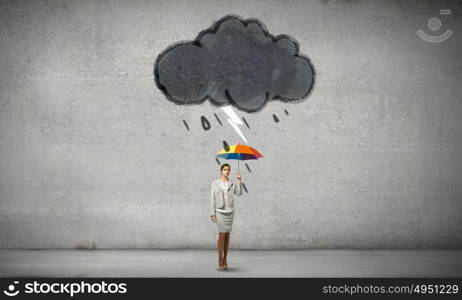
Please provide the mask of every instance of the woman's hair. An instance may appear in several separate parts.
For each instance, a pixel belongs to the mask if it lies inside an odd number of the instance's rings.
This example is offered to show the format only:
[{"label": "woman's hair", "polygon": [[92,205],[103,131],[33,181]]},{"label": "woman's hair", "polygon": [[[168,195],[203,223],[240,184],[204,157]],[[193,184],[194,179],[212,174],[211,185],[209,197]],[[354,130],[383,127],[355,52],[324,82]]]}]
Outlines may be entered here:
[{"label": "woman's hair", "polygon": [[220,173],[222,171],[225,166],[227,166],[231,168],[231,166],[229,164],[225,163],[226,164],[222,164],[220,168]]}]

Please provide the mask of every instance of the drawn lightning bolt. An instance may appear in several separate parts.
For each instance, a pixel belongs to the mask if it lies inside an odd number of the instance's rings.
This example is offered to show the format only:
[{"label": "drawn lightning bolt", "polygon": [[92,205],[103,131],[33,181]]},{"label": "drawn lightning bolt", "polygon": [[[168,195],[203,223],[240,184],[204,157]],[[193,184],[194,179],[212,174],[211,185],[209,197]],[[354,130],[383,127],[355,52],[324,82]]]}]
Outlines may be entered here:
[{"label": "drawn lightning bolt", "polygon": [[222,106],[221,109],[225,112],[228,117],[228,119],[227,120],[234,129],[241,137],[247,144],[248,142],[247,140],[241,131],[239,127],[239,125],[243,125],[243,121],[237,116],[235,112],[232,108],[232,106]]}]

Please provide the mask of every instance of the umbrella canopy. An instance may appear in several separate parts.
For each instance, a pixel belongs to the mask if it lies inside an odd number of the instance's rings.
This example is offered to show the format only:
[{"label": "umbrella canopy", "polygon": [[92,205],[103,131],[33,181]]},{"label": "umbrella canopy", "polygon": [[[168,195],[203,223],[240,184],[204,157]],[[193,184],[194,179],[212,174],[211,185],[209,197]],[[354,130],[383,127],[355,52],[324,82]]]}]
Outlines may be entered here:
[{"label": "umbrella canopy", "polygon": [[255,160],[261,157],[263,157],[263,155],[254,148],[247,145],[239,144],[235,145],[230,145],[228,151],[224,148],[219,151],[216,157],[220,157],[226,159],[231,159],[238,160],[238,173],[239,171],[239,161],[242,160]]}]

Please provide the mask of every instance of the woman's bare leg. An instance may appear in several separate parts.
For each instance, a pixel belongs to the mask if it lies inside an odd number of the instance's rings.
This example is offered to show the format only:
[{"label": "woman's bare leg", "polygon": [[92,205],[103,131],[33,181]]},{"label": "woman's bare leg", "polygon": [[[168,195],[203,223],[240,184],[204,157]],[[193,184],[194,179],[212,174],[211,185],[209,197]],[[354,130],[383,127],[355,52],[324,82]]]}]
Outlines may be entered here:
[{"label": "woman's bare leg", "polygon": [[230,241],[230,232],[226,232],[228,233],[225,233],[224,247],[224,251],[223,262],[224,266],[227,267],[227,258],[228,252]]},{"label": "woman's bare leg", "polygon": [[218,255],[218,263],[219,267],[223,267],[224,254],[225,242],[225,237],[226,233],[219,232],[218,235],[217,243]]}]

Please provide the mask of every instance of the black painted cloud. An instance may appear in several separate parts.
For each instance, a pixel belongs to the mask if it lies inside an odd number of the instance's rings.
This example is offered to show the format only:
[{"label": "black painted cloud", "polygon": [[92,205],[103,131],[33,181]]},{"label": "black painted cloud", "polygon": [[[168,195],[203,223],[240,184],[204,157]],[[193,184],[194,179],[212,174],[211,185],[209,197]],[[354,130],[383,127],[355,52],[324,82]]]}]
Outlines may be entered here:
[{"label": "black painted cloud", "polygon": [[285,35],[273,36],[268,33],[260,22],[254,19],[244,20],[234,16],[227,16],[217,22],[210,28],[200,33],[194,41],[173,45],[160,54],[155,63],[154,72],[156,84],[169,100],[178,104],[195,103],[202,103],[208,98],[214,105],[231,104],[239,109],[249,112],[259,111],[269,99],[279,99],[285,101],[301,99],[308,95],[314,83],[314,70],[309,59],[298,54],[298,44],[291,38]]}]

